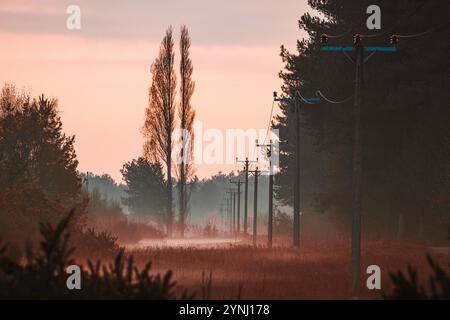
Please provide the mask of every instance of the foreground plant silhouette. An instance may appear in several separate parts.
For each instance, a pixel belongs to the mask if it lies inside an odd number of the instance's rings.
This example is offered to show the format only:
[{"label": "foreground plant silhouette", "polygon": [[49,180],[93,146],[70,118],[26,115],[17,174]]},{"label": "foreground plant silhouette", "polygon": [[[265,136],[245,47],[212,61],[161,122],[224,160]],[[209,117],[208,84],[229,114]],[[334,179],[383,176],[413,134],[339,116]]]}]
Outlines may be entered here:
[{"label": "foreground plant silhouette", "polygon": [[[80,290],[68,290],[66,283],[68,276],[65,268],[76,263],[72,258],[75,248],[69,246],[69,235],[67,229],[74,214],[73,210],[55,227],[48,223],[40,223],[40,232],[42,239],[38,252],[34,253],[30,245],[27,246],[25,263],[15,262],[6,256],[7,246],[0,243],[0,299],[176,299],[177,295],[175,292],[176,282],[172,281],[172,271],[162,274],[150,275],[151,263],[147,263],[143,269],[139,270],[135,264],[132,256],[126,258],[122,249],[117,255],[113,263],[105,264],[99,261],[94,263],[88,259],[86,270],[82,265],[78,264],[82,271]],[[184,299],[194,298],[184,292],[178,297]]]},{"label": "foreground plant silhouette", "polygon": [[390,278],[395,287],[390,295],[384,295],[384,299],[405,299],[409,300],[424,299],[442,299],[446,300],[450,299],[450,274],[446,273],[431,257],[430,255],[427,255],[427,260],[434,273],[429,278],[429,289],[425,290],[423,286],[418,283],[417,270],[410,265],[408,267],[408,274],[406,275],[400,270],[394,273],[390,273]]}]

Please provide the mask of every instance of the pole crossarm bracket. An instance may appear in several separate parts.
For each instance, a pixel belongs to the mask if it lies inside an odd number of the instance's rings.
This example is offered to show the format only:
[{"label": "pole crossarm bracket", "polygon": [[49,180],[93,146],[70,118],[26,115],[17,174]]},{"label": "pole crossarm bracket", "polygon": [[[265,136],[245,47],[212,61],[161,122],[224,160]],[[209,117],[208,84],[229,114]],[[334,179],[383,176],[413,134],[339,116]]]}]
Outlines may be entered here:
[{"label": "pole crossarm bracket", "polygon": [[[355,51],[355,47],[353,46],[322,46],[320,51],[337,52],[351,52]],[[397,52],[397,47],[393,46],[384,47],[374,46],[367,46],[369,47],[364,47],[364,51],[369,52]]]},{"label": "pole crossarm bracket", "polygon": [[304,102],[320,102],[320,98],[275,98],[274,101],[279,102],[288,102],[290,103],[295,102],[299,103]]}]

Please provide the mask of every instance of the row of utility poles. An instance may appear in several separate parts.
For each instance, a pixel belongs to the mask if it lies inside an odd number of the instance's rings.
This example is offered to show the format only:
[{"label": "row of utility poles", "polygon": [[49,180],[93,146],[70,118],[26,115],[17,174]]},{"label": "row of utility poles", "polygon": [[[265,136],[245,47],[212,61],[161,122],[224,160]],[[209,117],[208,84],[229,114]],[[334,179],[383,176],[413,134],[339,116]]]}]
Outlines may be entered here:
[{"label": "row of utility poles", "polygon": [[[256,163],[259,161],[251,161],[247,158],[244,160],[235,160],[244,164],[244,181],[229,181],[238,185],[237,190],[230,188],[226,189],[228,208],[227,214],[230,224],[230,233],[236,236],[240,236],[240,193],[241,195],[240,185],[244,183],[244,235],[248,235],[248,188],[249,174],[254,175],[253,232],[252,231],[253,244],[255,247],[257,242],[258,204],[258,177],[263,173],[257,166],[255,170],[250,170],[251,163]],[[319,102],[320,98],[278,98],[275,91],[273,96],[275,102],[295,103],[296,123],[296,141],[295,162],[294,197],[293,242],[294,247],[300,247],[300,212],[301,208],[300,203],[300,110],[299,112],[300,103],[310,103]],[[274,165],[272,160],[273,152],[273,143],[271,139],[268,144],[264,143],[260,144],[256,140],[256,146],[261,148],[266,149],[266,155],[269,161],[269,168],[268,172],[269,176],[268,215],[267,247],[271,248],[273,244],[273,208],[274,186]],[[237,205],[237,211],[236,208],[236,193],[238,198]]]},{"label": "row of utility poles", "polygon": [[[254,179],[253,213],[252,234],[253,245],[256,246],[257,242],[258,204],[258,190],[259,176],[265,171],[261,171],[257,166],[254,170],[250,170],[250,164],[258,161],[251,161],[247,158],[242,161],[236,160],[244,163],[244,181],[238,180],[236,181],[230,180],[230,184],[236,184],[236,188],[226,188],[226,204],[227,202],[226,213],[230,226],[229,230],[232,235],[237,236],[241,236],[241,212],[240,208],[241,198],[241,185],[244,184],[244,205],[243,228],[243,234],[248,236],[248,193],[249,175],[253,175]],[[272,248],[273,222],[273,170],[271,167],[269,174],[269,199],[268,232],[268,246]],[[271,145],[263,145],[257,144],[257,146],[266,147],[271,150]],[[225,214],[221,206],[221,213]]]},{"label": "row of utility poles", "polygon": [[[362,197],[361,186],[362,166],[361,151],[362,147],[361,138],[361,118],[363,79],[363,66],[375,52],[396,52],[397,36],[391,36],[391,47],[364,47],[363,42],[363,36],[354,34],[353,46],[327,46],[328,38],[327,34],[321,36],[322,51],[334,52],[341,52],[355,64],[355,76],[353,122],[353,181],[352,204],[352,277],[352,287],[354,294],[358,293],[360,286],[360,261],[361,239],[361,217]],[[297,92],[298,98],[278,98],[274,91],[274,101],[281,102],[294,105],[295,119],[295,159],[294,191],[293,234],[293,247],[300,247],[300,215],[301,211],[300,168],[300,106],[304,104],[312,104],[320,102],[320,98],[304,98]],[[256,245],[257,239],[257,213],[258,177],[261,173],[259,169],[249,170],[250,163],[255,161],[249,161],[247,157],[244,161],[238,161],[244,163],[245,184],[244,223],[244,234],[247,234],[248,222],[248,180],[249,174],[253,174],[255,183],[254,190],[253,234],[253,244]],[[272,151],[272,140],[269,144],[257,144],[258,147],[266,148],[269,161],[269,197],[268,246],[272,247],[273,225],[273,165],[271,161]],[[230,230],[235,234],[235,209],[232,213],[230,206],[228,213],[233,226]],[[238,194],[238,200],[240,204],[240,180],[231,182],[238,184],[238,191],[231,192],[235,208],[235,195]],[[237,233],[240,234],[240,205],[238,205]],[[354,57],[350,56],[348,52],[354,52]],[[370,53],[366,57],[365,53]]]}]

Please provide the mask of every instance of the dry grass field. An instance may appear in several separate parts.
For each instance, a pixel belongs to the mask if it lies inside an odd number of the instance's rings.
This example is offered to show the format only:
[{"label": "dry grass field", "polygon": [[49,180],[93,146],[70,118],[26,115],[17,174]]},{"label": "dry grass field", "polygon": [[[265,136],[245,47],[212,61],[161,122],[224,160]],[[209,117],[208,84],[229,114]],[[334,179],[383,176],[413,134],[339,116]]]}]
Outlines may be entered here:
[{"label": "dry grass field", "polygon": [[[151,260],[155,269],[159,271],[172,270],[181,290],[196,291],[196,299],[353,299],[350,289],[351,280],[350,257],[350,241],[311,241],[305,240],[299,250],[286,246],[280,246],[270,249],[263,247],[254,248],[249,245],[209,248],[184,247],[180,248],[151,248],[130,250],[139,264]],[[430,269],[424,256],[431,250],[422,245],[407,243],[364,241],[362,248],[362,289],[359,298],[368,299],[378,299],[382,297],[382,292],[389,292],[391,288],[389,272],[400,269],[405,270],[408,264],[418,268],[419,282],[426,283]],[[380,266],[382,274],[382,290],[369,291],[366,287],[366,267],[373,264]],[[449,262],[449,256],[441,253],[431,252],[434,258],[444,266]]]}]

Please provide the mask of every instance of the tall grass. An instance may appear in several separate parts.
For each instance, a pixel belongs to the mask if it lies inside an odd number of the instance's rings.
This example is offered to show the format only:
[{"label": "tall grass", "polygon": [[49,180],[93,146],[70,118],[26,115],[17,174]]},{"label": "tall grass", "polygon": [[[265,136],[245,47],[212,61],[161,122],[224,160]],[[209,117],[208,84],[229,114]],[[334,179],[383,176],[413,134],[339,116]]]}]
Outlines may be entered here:
[{"label": "tall grass", "polygon": [[[276,247],[269,249],[264,247],[240,246],[209,248],[166,248],[137,249],[132,251],[138,265],[147,259],[154,261],[155,270],[164,270],[170,267],[176,277],[182,284],[179,289],[200,291],[198,298],[215,299],[349,299],[353,297],[351,290],[351,241],[304,241],[299,250],[289,247]],[[393,292],[394,286],[389,274],[398,270],[403,270],[409,264],[416,266],[421,280],[426,279],[430,275],[425,258],[428,248],[420,245],[400,242],[387,242],[365,241],[362,248],[361,285],[361,299],[383,299],[382,292]],[[366,267],[373,264],[379,265],[381,269],[382,290],[369,290],[366,286]],[[209,274],[211,269],[213,274],[210,281]],[[446,260],[444,256],[436,260]]]}]

